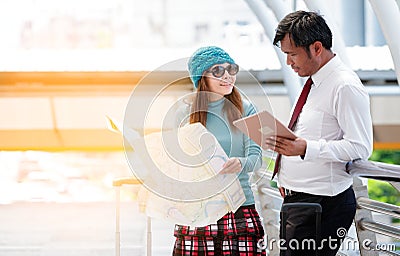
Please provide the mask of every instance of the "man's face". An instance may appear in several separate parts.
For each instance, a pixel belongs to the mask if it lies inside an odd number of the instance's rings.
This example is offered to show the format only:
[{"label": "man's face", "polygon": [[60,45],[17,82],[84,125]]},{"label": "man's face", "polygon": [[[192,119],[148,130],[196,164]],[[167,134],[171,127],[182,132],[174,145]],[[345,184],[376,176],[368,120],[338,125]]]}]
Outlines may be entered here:
[{"label": "man's face", "polygon": [[310,46],[310,51],[309,55],[303,47],[296,47],[292,41],[287,33],[280,43],[281,45],[280,47],[282,52],[286,54],[286,64],[291,66],[291,67],[300,77],[304,77],[309,76],[315,73],[318,69],[318,63],[315,55],[315,51],[313,49],[313,45]]}]

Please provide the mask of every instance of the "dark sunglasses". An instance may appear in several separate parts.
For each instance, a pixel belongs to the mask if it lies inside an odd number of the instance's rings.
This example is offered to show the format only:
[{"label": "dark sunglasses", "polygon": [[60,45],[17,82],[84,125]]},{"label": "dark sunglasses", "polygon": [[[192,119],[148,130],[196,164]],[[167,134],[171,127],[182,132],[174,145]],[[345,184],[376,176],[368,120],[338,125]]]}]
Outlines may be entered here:
[{"label": "dark sunglasses", "polygon": [[219,78],[221,78],[225,73],[226,70],[230,75],[235,75],[237,74],[239,70],[239,66],[236,64],[230,64],[226,67],[222,66],[216,66],[211,69],[206,71],[208,73],[212,73],[214,77]]}]

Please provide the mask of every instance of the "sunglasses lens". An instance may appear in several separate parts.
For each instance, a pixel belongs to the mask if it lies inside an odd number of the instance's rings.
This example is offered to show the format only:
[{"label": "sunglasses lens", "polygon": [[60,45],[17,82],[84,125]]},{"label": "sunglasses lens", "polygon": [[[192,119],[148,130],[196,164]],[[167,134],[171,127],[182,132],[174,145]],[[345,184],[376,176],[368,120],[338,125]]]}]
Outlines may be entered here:
[{"label": "sunglasses lens", "polygon": [[214,67],[211,71],[214,76],[218,78],[222,77],[223,76],[225,72],[225,68],[222,66],[218,66]]},{"label": "sunglasses lens", "polygon": [[231,64],[226,67],[226,68],[222,66],[216,66],[209,71],[210,72],[212,73],[214,77],[219,78],[223,76],[226,70],[231,75],[235,75],[237,74],[239,70],[239,66],[236,64]]},{"label": "sunglasses lens", "polygon": [[236,64],[230,64],[226,69],[230,75],[235,75],[237,74],[239,70],[239,66]]}]

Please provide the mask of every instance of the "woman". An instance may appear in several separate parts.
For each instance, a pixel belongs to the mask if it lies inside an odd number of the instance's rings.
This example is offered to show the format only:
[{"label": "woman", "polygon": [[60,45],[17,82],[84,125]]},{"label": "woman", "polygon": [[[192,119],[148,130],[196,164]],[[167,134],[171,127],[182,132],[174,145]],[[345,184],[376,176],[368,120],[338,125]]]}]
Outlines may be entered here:
[{"label": "woman", "polygon": [[255,203],[249,182],[249,178],[251,173],[261,167],[261,148],[233,126],[232,121],[256,112],[254,107],[247,101],[243,100],[238,90],[234,86],[239,67],[229,55],[223,49],[213,46],[199,48],[188,61],[188,68],[191,79],[197,91],[191,110],[190,123],[201,122],[217,139],[229,158],[223,166],[222,173],[236,173],[247,199],[235,213],[230,212],[223,216],[217,223],[202,227],[193,227],[176,225],[174,233],[176,239],[172,255],[265,255],[265,251],[260,247],[264,232],[260,218],[255,208]]}]

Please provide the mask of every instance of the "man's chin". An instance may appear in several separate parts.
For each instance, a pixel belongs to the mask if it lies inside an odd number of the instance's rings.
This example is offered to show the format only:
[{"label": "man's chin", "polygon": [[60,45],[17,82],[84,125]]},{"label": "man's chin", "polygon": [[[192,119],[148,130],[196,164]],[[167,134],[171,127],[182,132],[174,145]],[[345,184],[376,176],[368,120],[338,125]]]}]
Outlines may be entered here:
[{"label": "man's chin", "polygon": [[298,76],[303,78],[304,77],[308,77],[308,75],[307,74],[299,73],[298,71],[298,74],[297,72]]}]

